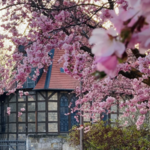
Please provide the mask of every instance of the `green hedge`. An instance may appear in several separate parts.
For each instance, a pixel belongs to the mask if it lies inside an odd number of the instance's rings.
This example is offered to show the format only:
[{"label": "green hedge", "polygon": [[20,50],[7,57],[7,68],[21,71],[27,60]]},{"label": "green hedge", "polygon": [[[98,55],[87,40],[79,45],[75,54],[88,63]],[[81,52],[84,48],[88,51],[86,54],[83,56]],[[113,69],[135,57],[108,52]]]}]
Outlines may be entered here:
[{"label": "green hedge", "polygon": [[[124,128],[120,128],[108,126],[104,126],[104,122],[100,121],[102,122],[98,122],[92,125],[90,124],[85,124],[85,126],[83,127],[90,126],[91,130],[89,132],[85,133],[84,134],[84,141],[83,139],[84,146],[84,150],[148,150],[150,147],[150,138],[149,140],[150,131],[145,127],[144,129],[138,130],[137,130],[135,126]],[[70,132],[69,135],[68,139],[69,143],[73,146],[75,146],[79,145],[80,133],[80,131],[76,129],[78,127],[74,126]]]}]

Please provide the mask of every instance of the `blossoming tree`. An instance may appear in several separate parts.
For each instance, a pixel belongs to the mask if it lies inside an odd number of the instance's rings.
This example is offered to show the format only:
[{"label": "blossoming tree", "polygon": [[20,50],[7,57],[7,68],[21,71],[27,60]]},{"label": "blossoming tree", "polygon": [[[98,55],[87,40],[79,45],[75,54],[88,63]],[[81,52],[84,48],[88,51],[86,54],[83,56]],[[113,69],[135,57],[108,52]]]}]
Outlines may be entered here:
[{"label": "blossoming tree", "polygon": [[[50,50],[56,48],[64,52],[64,55],[57,61],[60,62],[64,61],[64,69],[66,73],[83,82],[82,92],[77,86],[76,91],[78,96],[80,92],[85,93],[82,99],[77,100],[76,105],[72,112],[77,110],[79,104],[82,104],[81,110],[89,114],[94,120],[96,112],[100,114],[108,110],[107,113],[111,113],[110,108],[112,105],[119,104],[121,108],[125,108],[123,116],[127,117],[131,114],[134,120],[134,112],[140,111],[140,114],[136,122],[138,129],[143,123],[146,115],[150,109],[150,81],[149,74],[150,54],[148,50],[150,47],[150,24],[150,4],[149,0],[104,0],[79,0],[65,1],[61,0],[57,1],[43,0],[2,0],[0,3],[1,7],[0,11],[5,13],[0,17],[2,22],[1,27],[0,44],[1,50],[6,51],[13,51],[12,55],[5,55],[7,59],[6,64],[0,67],[0,94],[3,94],[6,90],[12,93],[17,89],[21,88],[26,79],[29,75],[32,67],[36,67],[35,75],[32,77],[35,81],[39,74],[39,69],[51,65],[52,61],[50,57]],[[8,44],[6,49],[4,42],[6,39],[10,41],[14,44],[15,48]],[[12,88],[14,83],[17,83],[17,88]],[[23,29],[19,29],[21,25],[25,25]],[[11,76],[9,72],[10,68],[12,71]],[[127,99],[125,98],[130,95],[131,97]]]}]

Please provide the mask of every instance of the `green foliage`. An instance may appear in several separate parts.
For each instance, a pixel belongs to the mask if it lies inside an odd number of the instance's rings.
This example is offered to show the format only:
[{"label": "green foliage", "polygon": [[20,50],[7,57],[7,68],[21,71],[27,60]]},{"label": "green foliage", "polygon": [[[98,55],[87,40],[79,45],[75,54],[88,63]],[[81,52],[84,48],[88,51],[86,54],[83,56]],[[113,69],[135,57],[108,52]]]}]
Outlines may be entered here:
[{"label": "green foliage", "polygon": [[[89,132],[85,133],[84,134],[84,140],[83,138],[84,148],[86,150],[147,150],[149,147],[150,149],[150,140],[149,135],[150,137],[150,132],[147,128],[139,130],[137,130],[135,126],[131,126],[126,128],[122,128],[107,126],[104,125],[104,122],[100,121],[102,122],[98,122],[92,125],[89,123],[84,125],[84,127],[89,126],[90,126],[91,130]],[[80,136],[80,131],[76,129],[78,127],[74,126],[70,132],[69,135],[68,140],[72,146],[76,146],[80,144],[80,140],[79,142]]]}]

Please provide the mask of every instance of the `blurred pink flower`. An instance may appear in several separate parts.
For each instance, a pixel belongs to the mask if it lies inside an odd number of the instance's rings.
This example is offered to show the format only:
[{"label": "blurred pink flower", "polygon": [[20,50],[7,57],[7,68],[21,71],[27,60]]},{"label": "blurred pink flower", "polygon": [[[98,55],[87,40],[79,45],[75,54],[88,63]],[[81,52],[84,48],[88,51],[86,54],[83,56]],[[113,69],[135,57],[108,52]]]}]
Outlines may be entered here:
[{"label": "blurred pink flower", "polygon": [[19,118],[22,114],[22,112],[18,112],[18,116]]},{"label": "blurred pink flower", "polygon": [[100,57],[98,60],[98,57],[96,61],[97,63],[97,70],[102,71],[103,71],[111,77],[114,77],[116,74],[117,58],[115,55],[111,55],[113,56],[104,57]]},{"label": "blurred pink flower", "polygon": [[22,108],[19,110],[24,111],[25,111],[25,108]]},{"label": "blurred pink flower", "polygon": [[92,35],[89,40],[90,45],[91,44],[95,44],[94,45],[92,48],[92,53],[96,55],[95,56],[105,57],[110,56],[113,54],[114,54],[121,58],[123,53],[124,53],[125,49],[125,45],[119,41],[116,40],[117,32],[113,29],[111,28],[107,30],[100,28],[98,28],[93,30]]}]

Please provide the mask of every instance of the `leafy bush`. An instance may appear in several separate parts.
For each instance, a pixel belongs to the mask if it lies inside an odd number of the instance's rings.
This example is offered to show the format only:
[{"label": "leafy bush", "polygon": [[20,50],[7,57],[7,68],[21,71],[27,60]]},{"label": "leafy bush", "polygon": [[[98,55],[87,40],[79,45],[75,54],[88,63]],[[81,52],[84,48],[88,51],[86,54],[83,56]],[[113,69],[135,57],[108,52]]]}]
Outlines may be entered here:
[{"label": "leafy bush", "polygon": [[[107,126],[104,125],[104,122],[100,121],[102,122],[98,122],[92,125],[89,123],[84,125],[84,127],[90,126],[91,130],[89,132],[85,133],[84,134],[84,140],[83,138],[84,148],[86,150],[148,150],[149,147],[150,149],[150,140],[149,138],[150,132],[145,126],[145,129],[137,130],[135,126],[131,126],[126,128],[122,128]],[[72,146],[76,146],[80,144],[80,131],[76,129],[78,128],[75,125],[70,132],[69,135],[68,140]]]}]

